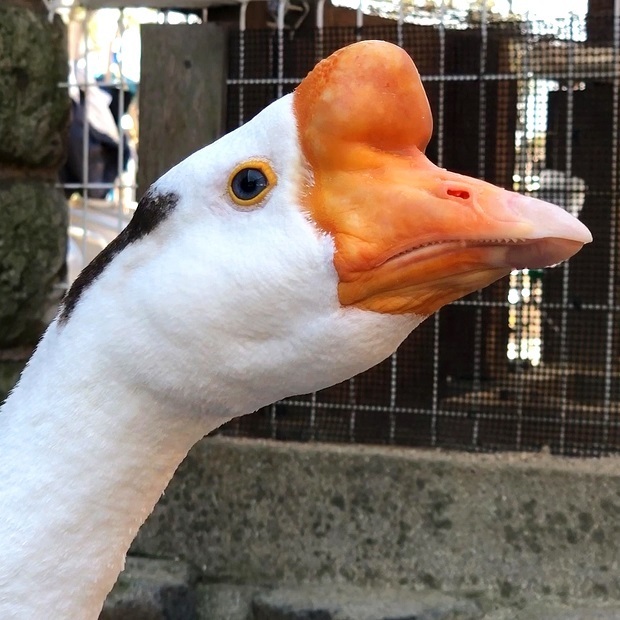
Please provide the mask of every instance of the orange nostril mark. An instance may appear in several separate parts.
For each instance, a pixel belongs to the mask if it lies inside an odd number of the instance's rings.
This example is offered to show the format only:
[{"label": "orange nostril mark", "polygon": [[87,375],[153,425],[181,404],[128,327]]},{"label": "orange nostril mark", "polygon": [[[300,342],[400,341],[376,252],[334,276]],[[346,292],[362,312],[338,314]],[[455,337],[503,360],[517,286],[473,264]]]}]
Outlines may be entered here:
[{"label": "orange nostril mark", "polygon": [[452,189],[448,189],[447,191],[448,195],[456,197],[461,199],[466,200],[470,198],[470,193],[466,190]]}]

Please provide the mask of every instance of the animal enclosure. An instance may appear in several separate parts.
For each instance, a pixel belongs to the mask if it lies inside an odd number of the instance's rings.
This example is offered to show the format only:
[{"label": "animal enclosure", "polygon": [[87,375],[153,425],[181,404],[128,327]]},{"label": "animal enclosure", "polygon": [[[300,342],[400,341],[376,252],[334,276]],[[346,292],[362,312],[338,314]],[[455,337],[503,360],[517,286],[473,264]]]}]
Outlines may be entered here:
[{"label": "animal enclosure", "polygon": [[[460,14],[439,1],[434,10],[416,8],[416,3],[384,6],[379,2],[366,11],[283,1],[275,3],[254,2],[208,8],[207,21],[235,26],[228,34],[225,123],[229,131],[244,123],[272,101],[293,90],[315,63],[340,47],[361,39],[385,39],[408,50],[419,68],[433,111],[435,132],[427,153],[438,165],[565,206],[590,228],[595,240],[568,263],[544,270],[519,272],[440,311],[420,326],[390,359],[354,379],[315,394],[289,398],[223,427],[222,434],[300,441],[323,441],[437,447],[481,451],[548,449],[555,454],[593,456],[620,451],[620,327],[618,323],[618,169],[620,81],[620,19],[604,3],[590,2],[590,12],[543,20],[495,14],[485,8]],[[123,143],[127,81],[121,72],[100,82],[118,93],[116,122],[119,130],[116,178],[106,186],[108,204],[94,204],[88,190],[98,189],[85,171],[81,180],[64,186],[83,194],[73,222],[86,259],[89,217],[113,217],[121,227],[131,210],[135,180],[127,182]],[[83,165],[88,167],[89,151],[85,146]],[[77,82],[85,93],[91,81]]]}]

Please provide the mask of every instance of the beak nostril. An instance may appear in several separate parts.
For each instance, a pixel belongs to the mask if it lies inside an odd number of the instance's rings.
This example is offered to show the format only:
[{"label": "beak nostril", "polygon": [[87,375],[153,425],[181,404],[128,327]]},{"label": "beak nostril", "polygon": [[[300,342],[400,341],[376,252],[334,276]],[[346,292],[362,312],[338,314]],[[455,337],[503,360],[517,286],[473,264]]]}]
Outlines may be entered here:
[{"label": "beak nostril", "polygon": [[448,195],[465,200],[467,200],[471,197],[469,191],[461,189],[448,189],[447,191]]}]

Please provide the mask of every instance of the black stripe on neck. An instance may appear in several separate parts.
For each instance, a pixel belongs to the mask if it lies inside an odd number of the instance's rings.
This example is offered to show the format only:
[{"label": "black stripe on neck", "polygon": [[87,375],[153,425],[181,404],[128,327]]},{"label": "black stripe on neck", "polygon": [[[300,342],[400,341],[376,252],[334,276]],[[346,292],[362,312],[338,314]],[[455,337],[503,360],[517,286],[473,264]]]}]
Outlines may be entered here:
[{"label": "black stripe on neck", "polygon": [[175,193],[157,194],[149,190],[141,199],[131,220],[124,230],[86,266],[76,279],[63,299],[62,308],[58,322],[61,326],[67,322],[85,290],[99,277],[107,265],[127,246],[141,239],[154,230],[171,212],[177,205],[179,198]]}]

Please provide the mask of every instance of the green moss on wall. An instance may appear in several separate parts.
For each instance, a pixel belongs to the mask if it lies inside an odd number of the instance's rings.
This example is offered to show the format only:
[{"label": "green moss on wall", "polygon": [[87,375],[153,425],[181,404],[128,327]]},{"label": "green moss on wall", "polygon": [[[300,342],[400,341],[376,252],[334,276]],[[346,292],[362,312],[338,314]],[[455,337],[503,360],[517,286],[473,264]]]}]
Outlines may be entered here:
[{"label": "green moss on wall", "polygon": [[[64,268],[66,249],[67,208],[64,198],[54,186],[57,171],[64,162],[70,103],[66,88],[59,87],[59,83],[67,81],[67,65],[66,28],[59,18],[49,21],[43,3],[29,0],[0,1],[0,349],[36,342],[45,325],[44,317],[51,306],[55,305],[54,290]],[[12,382],[16,370],[12,367],[2,377],[0,389]]]},{"label": "green moss on wall", "polygon": [[64,265],[66,247],[67,211],[64,196],[51,185],[43,182],[0,182],[0,347],[36,340],[42,328],[41,321],[50,304],[49,299],[54,286],[58,281]]},{"label": "green moss on wall", "polygon": [[65,29],[59,17],[50,23],[45,12],[7,6],[0,2],[0,166],[17,167],[51,168],[52,172],[61,165],[65,156],[65,139],[70,107],[66,89],[57,87],[59,83],[66,82],[68,70]]}]

